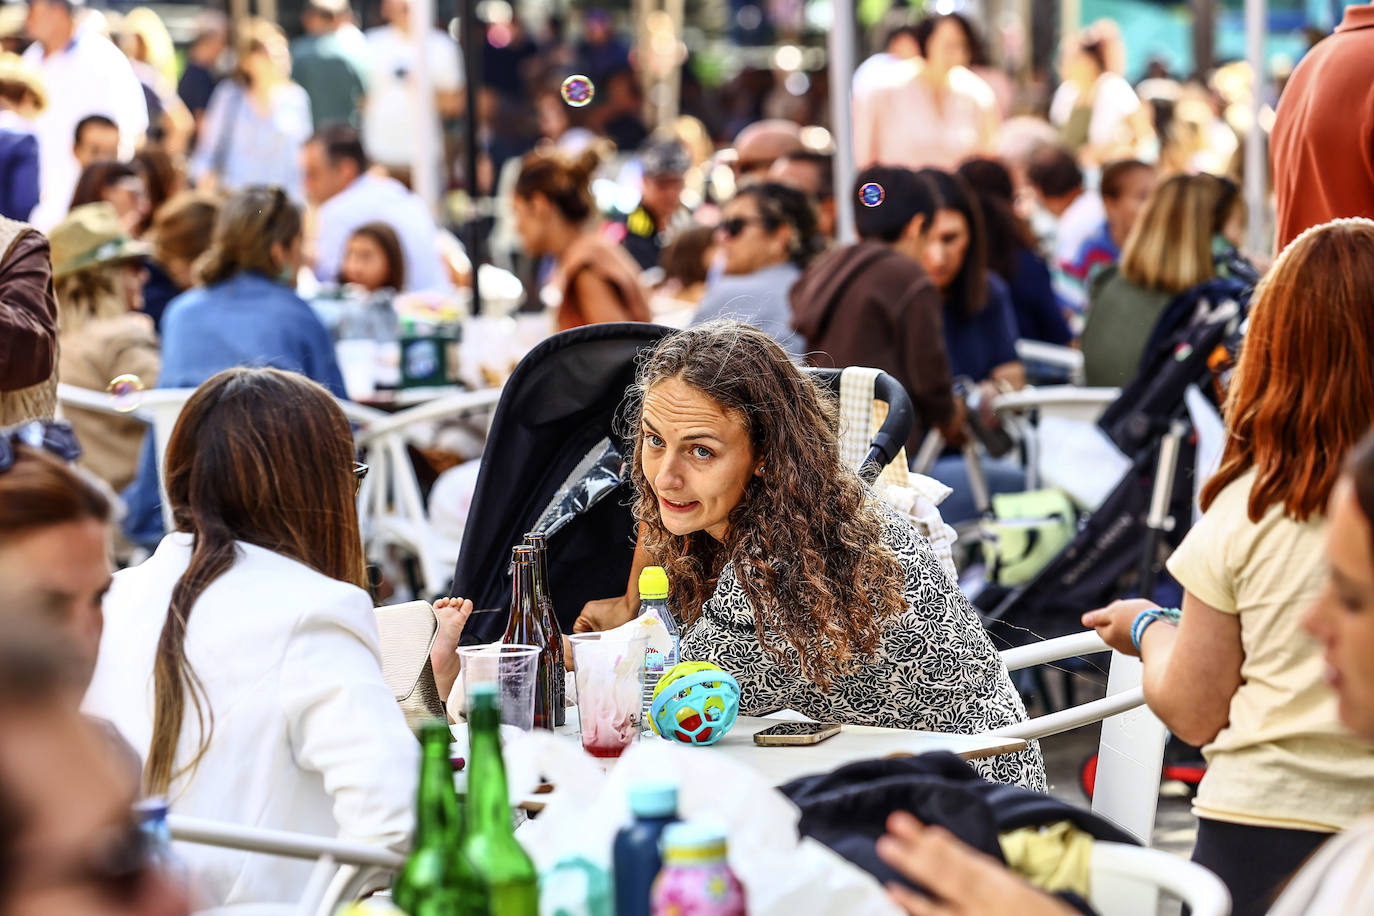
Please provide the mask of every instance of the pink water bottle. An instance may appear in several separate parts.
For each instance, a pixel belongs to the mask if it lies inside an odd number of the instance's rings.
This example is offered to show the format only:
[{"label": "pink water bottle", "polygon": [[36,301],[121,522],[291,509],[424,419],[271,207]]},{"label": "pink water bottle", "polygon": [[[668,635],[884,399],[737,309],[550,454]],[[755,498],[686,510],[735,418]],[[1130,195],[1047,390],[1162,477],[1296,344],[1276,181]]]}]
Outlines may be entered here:
[{"label": "pink water bottle", "polygon": [[746,907],[744,889],[726,862],[727,845],[725,833],[718,828],[698,823],[678,823],[668,827],[663,836],[663,868],[652,887],[652,916],[746,916]]}]

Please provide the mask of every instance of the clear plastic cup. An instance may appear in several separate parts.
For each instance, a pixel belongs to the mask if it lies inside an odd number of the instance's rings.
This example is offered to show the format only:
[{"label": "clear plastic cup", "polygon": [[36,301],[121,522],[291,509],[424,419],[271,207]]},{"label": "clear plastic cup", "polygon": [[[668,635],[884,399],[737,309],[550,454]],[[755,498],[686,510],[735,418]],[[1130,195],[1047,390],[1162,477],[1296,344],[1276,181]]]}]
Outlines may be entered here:
[{"label": "clear plastic cup", "polygon": [[644,665],[647,638],[644,634],[584,633],[568,637],[572,650],[582,744],[585,750],[594,757],[617,758],[638,738],[643,701]]},{"label": "clear plastic cup", "polygon": [[469,699],[472,695],[472,686],[480,684],[496,684],[500,698],[501,722],[527,732],[533,730],[535,694],[539,650],[537,646],[520,644],[491,644],[490,645],[459,647],[464,696]]}]

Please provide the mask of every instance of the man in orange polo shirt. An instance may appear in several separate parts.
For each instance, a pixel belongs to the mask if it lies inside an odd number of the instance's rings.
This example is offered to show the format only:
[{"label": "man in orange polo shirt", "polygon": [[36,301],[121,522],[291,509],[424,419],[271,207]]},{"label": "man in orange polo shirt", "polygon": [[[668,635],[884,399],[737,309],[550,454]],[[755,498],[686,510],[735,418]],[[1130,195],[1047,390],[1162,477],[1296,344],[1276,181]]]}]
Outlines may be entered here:
[{"label": "man in orange polo shirt", "polygon": [[1304,230],[1340,217],[1374,217],[1374,3],[1348,7],[1336,32],[1313,47],[1295,69],[1280,99],[1271,141],[1274,188],[1277,200],[1277,247],[1279,251]]}]

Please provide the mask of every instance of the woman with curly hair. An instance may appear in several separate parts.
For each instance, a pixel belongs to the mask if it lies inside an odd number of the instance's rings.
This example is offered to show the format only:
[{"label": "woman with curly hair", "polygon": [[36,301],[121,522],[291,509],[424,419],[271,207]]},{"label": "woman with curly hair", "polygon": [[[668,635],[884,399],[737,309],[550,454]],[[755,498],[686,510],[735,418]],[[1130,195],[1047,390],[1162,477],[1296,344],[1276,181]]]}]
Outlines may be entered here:
[{"label": "woman with curly hair", "polygon": [[[714,662],[737,677],[742,689],[742,712],[752,715],[788,706],[819,720],[973,734],[1024,720],[1026,711],[971,605],[942,570],[930,544],[903,519],[872,498],[859,477],[841,462],[837,404],[798,369],[776,342],[756,328],[722,320],[693,327],[663,340],[641,371],[635,390],[633,478],[643,551],[666,569],[672,586],[671,602],[685,623],[681,646],[683,658]],[[1045,774],[1039,748],[974,763],[985,777],[1044,790]]]}]

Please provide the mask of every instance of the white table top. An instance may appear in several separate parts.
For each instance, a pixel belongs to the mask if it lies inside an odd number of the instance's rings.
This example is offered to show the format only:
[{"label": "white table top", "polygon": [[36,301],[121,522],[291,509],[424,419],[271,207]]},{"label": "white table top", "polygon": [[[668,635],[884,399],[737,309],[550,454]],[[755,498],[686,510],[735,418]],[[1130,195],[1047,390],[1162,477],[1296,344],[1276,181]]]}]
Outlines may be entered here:
[{"label": "white table top", "polygon": [[[1024,750],[1028,746],[1024,740],[991,735],[968,735],[849,725],[844,725],[838,735],[814,745],[761,747],[752,741],[755,733],[787,719],[740,716],[730,732],[715,744],[699,750],[705,753],[722,753],[756,770],[774,785],[781,785],[801,776],[827,772],[845,764],[875,758],[914,755],[937,750],[948,751],[968,760]],[[556,732],[580,741],[575,708],[569,708],[567,724]],[[647,735],[640,740],[663,740]]]}]

